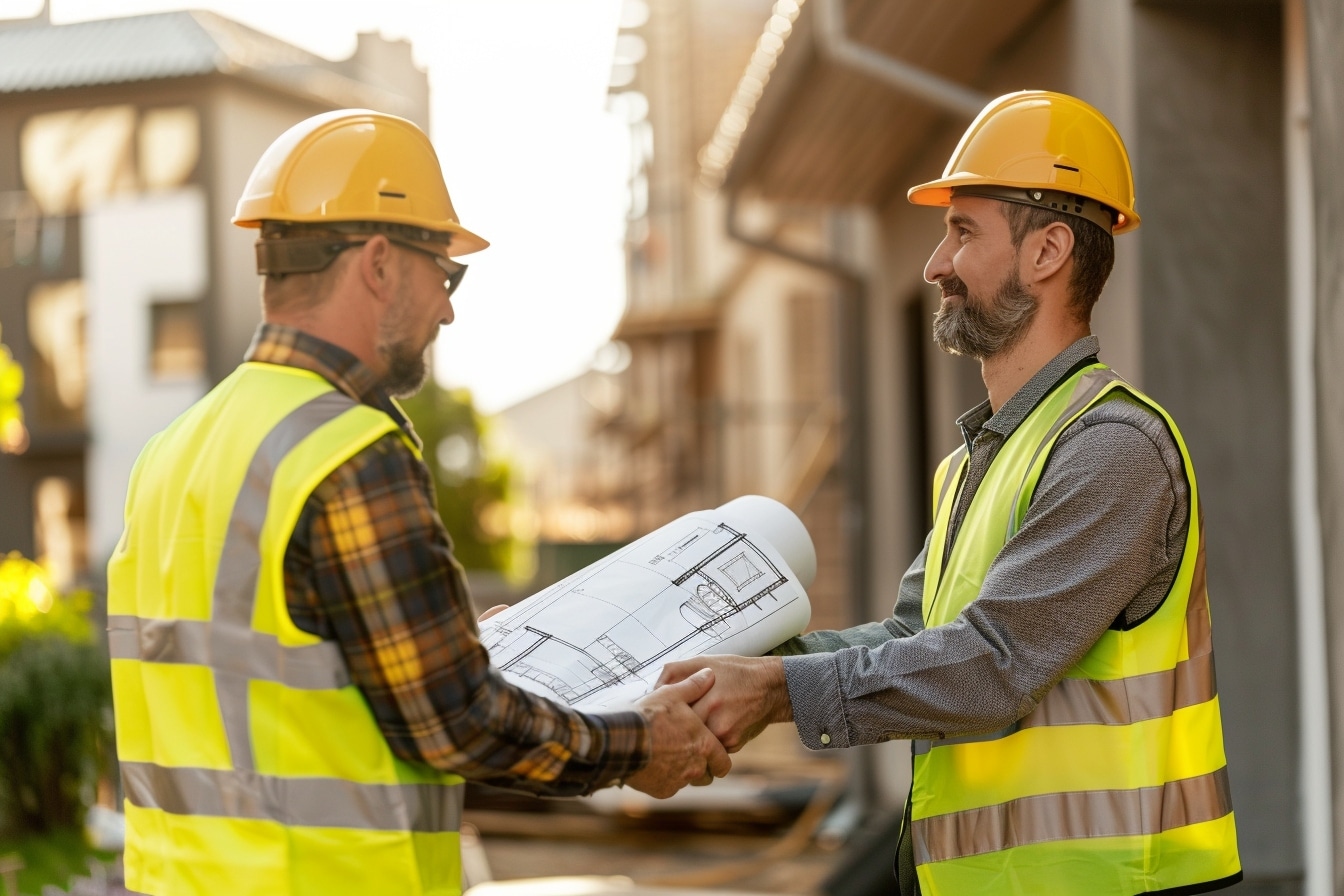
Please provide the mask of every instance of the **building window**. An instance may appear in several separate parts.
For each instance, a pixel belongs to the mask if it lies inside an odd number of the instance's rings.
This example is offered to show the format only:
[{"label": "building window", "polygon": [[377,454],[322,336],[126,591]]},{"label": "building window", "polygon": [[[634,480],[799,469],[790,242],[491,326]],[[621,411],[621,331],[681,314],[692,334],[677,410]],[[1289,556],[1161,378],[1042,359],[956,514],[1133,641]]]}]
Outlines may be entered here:
[{"label": "building window", "polygon": [[205,371],[205,346],[199,301],[168,301],[151,303],[151,329],[150,367],[153,378],[157,380],[189,380],[203,378]]},{"label": "building window", "polygon": [[138,133],[138,168],[142,185],[149,190],[170,189],[185,184],[195,169],[200,156],[200,130],[197,112],[190,106],[146,110],[142,115]]},{"label": "building window", "polygon": [[81,426],[84,421],[87,380],[85,344],[85,299],[84,284],[80,279],[37,284],[33,289],[27,303],[29,340],[33,349],[33,363],[29,373],[34,384],[32,395],[35,424],[45,427]]},{"label": "building window", "polygon": [[89,203],[117,194],[134,192],[136,188],[134,145],[136,114],[134,106],[121,105],[43,114],[32,118],[22,127],[20,151],[21,167],[25,185],[47,216],[73,215]]},{"label": "building window", "polygon": [[196,168],[200,154],[199,114],[190,106],[149,109],[141,112],[131,105],[113,105],[40,114],[27,120],[20,134],[20,164],[24,185],[45,216],[75,215],[95,202],[119,195],[132,195],[148,190],[170,189],[185,184]]},{"label": "building window", "polygon": [[34,539],[38,561],[48,573],[58,591],[67,590],[87,572],[87,522],[83,489],[69,478],[58,476],[48,476],[39,480],[34,492]]}]

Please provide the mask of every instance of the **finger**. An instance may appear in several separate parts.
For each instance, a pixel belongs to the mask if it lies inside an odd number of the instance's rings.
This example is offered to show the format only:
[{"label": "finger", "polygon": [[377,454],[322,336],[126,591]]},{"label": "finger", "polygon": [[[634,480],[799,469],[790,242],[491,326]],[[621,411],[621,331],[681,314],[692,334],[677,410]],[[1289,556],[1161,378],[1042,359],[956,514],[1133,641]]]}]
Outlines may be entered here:
[{"label": "finger", "polygon": [[702,668],[683,680],[666,686],[665,690],[674,698],[688,704],[693,704],[706,694],[714,684],[715,674],[711,668]]},{"label": "finger", "polygon": [[691,786],[701,787],[710,785],[714,779],[713,775],[707,771],[704,775],[690,782]]},{"label": "finger", "polygon": [[478,623],[483,622],[500,612],[510,607],[506,604],[501,604],[493,606],[481,613],[478,619]]},{"label": "finger", "polygon": [[723,777],[728,774],[732,766],[732,761],[728,754],[721,745],[715,744],[715,748],[707,758],[707,772],[715,777]]},{"label": "finger", "polygon": [[683,680],[702,667],[692,661],[678,661],[664,665],[655,686],[661,686],[678,682]]}]

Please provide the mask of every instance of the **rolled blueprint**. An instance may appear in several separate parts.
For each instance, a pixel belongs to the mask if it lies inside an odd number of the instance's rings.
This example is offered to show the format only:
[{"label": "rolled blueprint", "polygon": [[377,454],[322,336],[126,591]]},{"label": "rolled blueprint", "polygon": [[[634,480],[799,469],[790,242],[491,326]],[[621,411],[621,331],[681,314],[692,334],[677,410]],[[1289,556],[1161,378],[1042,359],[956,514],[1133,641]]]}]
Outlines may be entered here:
[{"label": "rolled blueprint", "polygon": [[519,686],[577,708],[593,710],[626,706],[650,690],[665,663],[704,654],[760,655],[805,629],[811,615],[806,590],[816,574],[815,548],[802,522],[786,506],[767,497],[742,496],[718,508],[687,514],[489,619],[481,625],[481,638],[496,669]]}]

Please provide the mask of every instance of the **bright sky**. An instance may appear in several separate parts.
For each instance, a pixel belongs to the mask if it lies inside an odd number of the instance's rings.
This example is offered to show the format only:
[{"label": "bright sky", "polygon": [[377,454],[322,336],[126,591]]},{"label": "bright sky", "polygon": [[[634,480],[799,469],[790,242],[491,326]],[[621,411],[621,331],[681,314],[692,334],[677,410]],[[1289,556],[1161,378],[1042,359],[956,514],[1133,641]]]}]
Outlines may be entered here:
[{"label": "bright sky", "polygon": [[[432,135],[462,224],[491,241],[491,248],[465,259],[472,268],[455,298],[456,322],[440,334],[436,370],[443,383],[470,386],[483,410],[497,410],[582,372],[613,330],[622,312],[625,292],[621,250],[628,153],[624,126],[604,110],[621,0],[51,0],[54,24],[182,8],[209,9],[332,59],[349,57],[359,31],[379,31],[389,38],[410,38],[417,63],[429,71]],[[0,0],[0,18],[32,16],[41,8],[41,0]]]}]

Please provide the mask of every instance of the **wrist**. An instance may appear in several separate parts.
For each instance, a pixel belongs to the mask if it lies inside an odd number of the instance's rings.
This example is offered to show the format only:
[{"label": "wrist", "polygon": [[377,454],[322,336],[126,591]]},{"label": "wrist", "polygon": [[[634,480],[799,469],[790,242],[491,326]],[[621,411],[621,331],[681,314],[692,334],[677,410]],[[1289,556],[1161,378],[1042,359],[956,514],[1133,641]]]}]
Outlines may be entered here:
[{"label": "wrist", "polygon": [[767,705],[769,712],[767,719],[770,723],[793,722],[793,710],[782,656],[765,657],[764,670],[765,675],[764,692],[767,696]]}]

